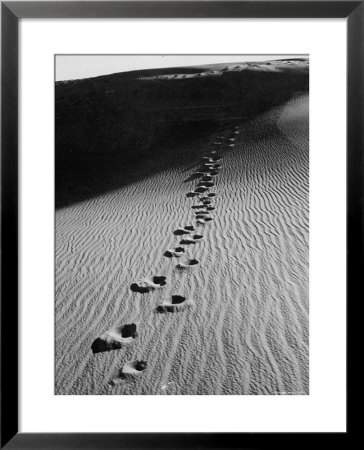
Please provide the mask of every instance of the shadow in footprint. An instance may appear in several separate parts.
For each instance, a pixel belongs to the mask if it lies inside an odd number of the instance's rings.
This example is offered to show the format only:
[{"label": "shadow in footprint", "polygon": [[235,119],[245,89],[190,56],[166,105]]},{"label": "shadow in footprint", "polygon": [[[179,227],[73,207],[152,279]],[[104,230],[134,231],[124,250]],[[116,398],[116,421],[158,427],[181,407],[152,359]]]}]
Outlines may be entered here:
[{"label": "shadow in footprint", "polygon": [[197,188],[195,190],[196,193],[203,193],[207,191],[208,189],[206,185],[205,187],[205,184],[200,185],[200,183]]},{"label": "shadow in footprint", "polygon": [[146,280],[139,283],[132,283],[130,286],[130,290],[133,292],[140,293],[142,294],[150,292],[163,286],[166,285],[166,277],[162,276],[154,276],[152,280],[154,281],[152,281]]},{"label": "shadow in footprint", "polygon": [[186,259],[186,260],[176,265],[178,266],[175,267],[182,269],[191,268],[197,266],[199,263],[199,261],[195,259]]},{"label": "shadow in footprint", "polygon": [[161,305],[157,306],[156,311],[156,312],[161,313],[172,312],[176,312],[181,311],[187,307],[193,305],[193,301],[186,299],[186,297],[178,295],[172,295],[170,299],[164,301]]},{"label": "shadow in footprint", "polygon": [[137,293],[141,293],[142,294],[150,292],[152,290],[150,286],[142,286],[136,283],[132,283],[130,286],[130,290],[133,292]]},{"label": "shadow in footprint", "polygon": [[202,183],[206,182],[210,182],[212,181],[212,177],[210,176],[205,176],[203,177],[202,177],[200,182]]},{"label": "shadow in footprint", "polygon": [[[207,189],[208,188],[213,187],[214,185],[214,183],[213,182],[209,182],[205,181],[204,183],[203,181],[201,185],[199,182],[198,186],[206,188],[205,189],[204,193]],[[198,192],[197,189],[194,191]]]},{"label": "shadow in footprint", "polygon": [[137,328],[136,324],[132,323],[133,324],[126,324],[122,326],[113,328],[105,332],[92,343],[91,347],[93,354],[114,350],[122,348],[123,344],[128,344],[132,342],[137,336]]},{"label": "shadow in footprint", "polygon": [[178,257],[182,255],[185,251],[186,250],[182,247],[176,247],[176,248],[172,250],[173,249],[167,250],[164,254],[164,256],[171,258],[174,257]]},{"label": "shadow in footprint", "polygon": [[163,286],[166,285],[166,277],[164,276],[154,276],[153,279],[153,283],[159,285],[159,286]]},{"label": "shadow in footprint", "polygon": [[176,230],[172,233],[177,236],[182,235],[189,234],[189,231],[188,230],[183,228],[180,228]]},{"label": "shadow in footprint", "polygon": [[180,241],[181,246],[182,245],[186,245],[195,244],[195,241],[193,239],[189,239],[187,238]]},{"label": "shadow in footprint", "polygon": [[134,361],[127,361],[122,368],[119,373],[118,377],[113,379],[109,382],[110,386],[115,386],[128,379],[128,378],[132,379],[136,376],[140,375],[146,370],[147,366],[147,362],[143,360],[138,360]]}]

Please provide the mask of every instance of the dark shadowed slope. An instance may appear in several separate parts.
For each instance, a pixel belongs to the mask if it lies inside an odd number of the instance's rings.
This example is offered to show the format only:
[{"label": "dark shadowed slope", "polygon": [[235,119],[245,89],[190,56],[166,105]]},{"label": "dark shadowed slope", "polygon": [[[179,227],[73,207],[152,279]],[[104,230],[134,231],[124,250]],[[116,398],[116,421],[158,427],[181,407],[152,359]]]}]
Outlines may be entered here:
[{"label": "dark shadowed slope", "polygon": [[[129,72],[87,79],[56,83],[56,206],[61,207],[94,197],[160,171],[174,167],[175,158],[168,158],[169,147],[183,145],[188,149],[188,142],[219,128],[223,128],[235,122],[241,122],[288,100],[294,92],[308,89],[308,63],[305,59],[273,61],[258,63],[240,63]],[[187,165],[190,158],[186,155]]]}]

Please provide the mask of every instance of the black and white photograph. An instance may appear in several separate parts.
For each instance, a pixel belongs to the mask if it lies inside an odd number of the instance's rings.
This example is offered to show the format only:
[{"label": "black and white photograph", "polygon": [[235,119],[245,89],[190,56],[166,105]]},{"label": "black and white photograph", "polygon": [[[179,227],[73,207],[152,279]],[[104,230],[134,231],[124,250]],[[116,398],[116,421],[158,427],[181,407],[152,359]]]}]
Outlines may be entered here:
[{"label": "black and white photograph", "polygon": [[55,58],[55,395],[309,395],[309,55],[82,55],[58,54]]}]

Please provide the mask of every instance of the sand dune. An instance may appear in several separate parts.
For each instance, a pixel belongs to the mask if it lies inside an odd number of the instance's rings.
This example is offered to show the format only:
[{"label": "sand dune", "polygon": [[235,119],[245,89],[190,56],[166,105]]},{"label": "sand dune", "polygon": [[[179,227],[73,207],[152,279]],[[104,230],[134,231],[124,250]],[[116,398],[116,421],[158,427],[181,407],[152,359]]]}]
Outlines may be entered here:
[{"label": "sand dune", "polygon": [[[81,394],[183,394],[308,394],[309,385],[308,362],[308,196],[309,192],[308,111],[308,95],[299,95],[286,104],[238,126],[216,131],[209,138],[197,139],[190,144],[196,156],[194,167],[184,164],[183,148],[172,149],[176,163],[169,169],[154,172],[148,177],[97,197],[56,211],[56,394],[70,395]],[[93,353],[92,345],[96,338],[121,337],[120,324],[137,324],[138,337],[116,350]],[[219,162],[218,172],[202,195],[196,192],[198,179],[185,180],[201,167],[204,161]],[[142,294],[129,288],[134,283],[148,289]],[[181,239],[194,241],[180,252]],[[204,208],[212,213],[210,222],[205,222]],[[196,222],[196,214],[203,216]],[[171,257],[163,257],[168,250]]]}]

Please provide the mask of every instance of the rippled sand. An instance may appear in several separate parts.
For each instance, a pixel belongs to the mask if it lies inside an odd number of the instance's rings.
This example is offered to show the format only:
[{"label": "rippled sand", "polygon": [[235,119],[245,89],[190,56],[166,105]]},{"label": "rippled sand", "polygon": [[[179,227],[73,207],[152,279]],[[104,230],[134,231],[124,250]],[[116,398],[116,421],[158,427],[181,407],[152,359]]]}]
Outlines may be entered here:
[{"label": "rippled sand", "polygon": [[[234,129],[217,132],[209,139],[193,142],[196,166],[186,166],[182,148],[174,153],[179,169],[167,170],[99,197],[56,211],[56,394],[309,394],[308,339],[309,150],[308,145],[308,96],[302,95],[248,123],[241,124],[239,134],[234,134]],[[165,250],[176,248],[185,236],[173,235],[175,229],[196,223],[192,206],[198,203],[196,197],[185,196],[195,188],[198,180],[184,181],[200,167],[201,160],[213,147],[214,139],[224,136],[224,144],[215,147],[222,153],[221,167],[214,181],[212,204],[216,209],[209,213],[214,220],[197,227],[195,232],[204,236],[198,243],[185,245],[186,257],[200,262],[192,268],[175,268],[184,258],[166,258]],[[91,347],[93,341],[111,328],[130,323],[137,324],[137,338],[120,349],[92,354]],[[155,276],[167,276],[167,285],[145,294],[130,291],[130,284]],[[187,307],[160,314],[155,308],[173,295],[184,296],[192,302]],[[120,371],[127,362],[145,360],[148,366],[140,375],[119,380]],[[228,141],[234,135],[235,141]]]}]

